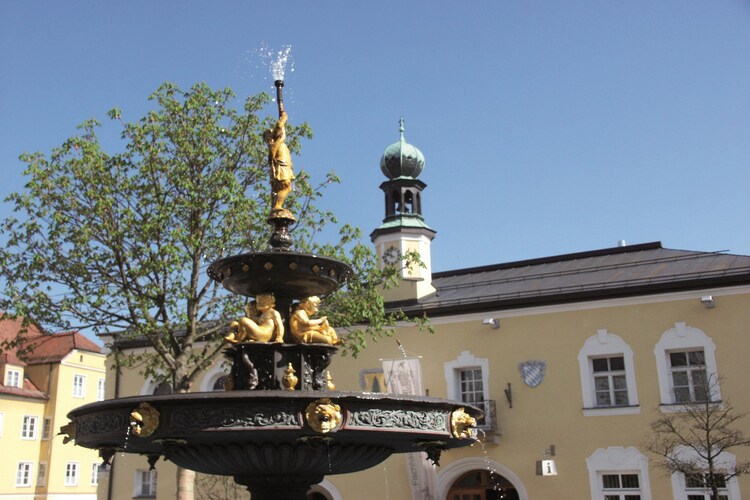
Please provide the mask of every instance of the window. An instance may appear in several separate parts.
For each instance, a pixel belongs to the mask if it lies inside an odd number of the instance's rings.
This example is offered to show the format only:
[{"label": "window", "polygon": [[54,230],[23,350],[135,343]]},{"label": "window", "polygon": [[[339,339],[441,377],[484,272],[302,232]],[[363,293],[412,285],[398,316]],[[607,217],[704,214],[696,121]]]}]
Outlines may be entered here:
[{"label": "window", "polygon": [[22,388],[22,382],[21,371],[9,368],[6,373],[5,384],[6,386],[11,387]]},{"label": "window", "polygon": [[691,351],[674,351],[669,353],[669,357],[672,387],[674,400],[675,403],[692,402],[700,402],[708,400],[708,380],[706,374],[705,357],[703,349]]},{"label": "window", "polygon": [[602,474],[602,491],[604,495],[604,500],[641,500],[639,475],[635,473],[618,474]]},{"label": "window", "polygon": [[92,465],[91,472],[91,480],[90,484],[92,485],[96,485],[98,484],[100,463],[95,461]]},{"label": "window", "polygon": [[460,400],[467,403],[481,405],[484,401],[484,394],[482,372],[481,368],[474,368],[470,369],[459,370],[460,386]]},{"label": "window", "polygon": [[586,461],[589,472],[589,478],[592,500],[651,500],[650,487],[648,472],[648,459],[633,447],[611,447],[596,450]]},{"label": "window", "polygon": [[[691,401],[721,401],[720,386],[713,381],[718,380],[715,352],[716,348],[712,340],[701,330],[688,326],[684,323],[676,323],[675,327],[665,332],[655,347],[654,352],[656,361],[662,411],[676,411],[672,406]],[[711,393],[707,394],[707,385]]]},{"label": "window", "polygon": [[218,378],[214,383],[212,387],[213,392],[214,391],[221,391],[225,390],[225,384],[227,380],[227,376],[223,375]]},{"label": "window", "polygon": [[38,465],[37,482],[37,486],[45,486],[46,484],[47,466],[47,462],[40,462]]},{"label": "window", "polygon": [[596,407],[623,406],[628,405],[628,401],[627,384],[625,374],[624,359],[621,355],[615,357],[597,358],[592,360],[592,367],[594,380],[595,396]]},{"label": "window", "polygon": [[21,438],[31,440],[36,439],[37,434],[38,422],[38,416],[29,416],[27,415],[23,417],[22,427]]},{"label": "window", "polygon": [[483,409],[485,414],[477,423],[479,427],[485,430],[496,430],[496,424],[493,420],[493,413],[491,409],[493,404],[490,400],[488,378],[489,380],[489,363],[487,358],[478,358],[468,351],[463,351],[456,359],[444,364],[444,374],[446,379],[448,398],[463,401]]},{"label": "window", "polygon": [[633,351],[619,336],[611,333],[604,329],[599,329],[597,334],[586,340],[578,355],[583,401],[583,415],[588,416],[615,415],[639,413],[633,361]]},{"label": "window", "polygon": [[97,390],[97,401],[103,401],[105,398],[105,393],[106,387],[104,378],[100,378],[98,381]]},{"label": "window", "polygon": [[43,440],[47,440],[50,438],[51,430],[51,418],[44,418],[43,422],[42,437]]},{"label": "window", "polygon": [[66,469],[65,478],[64,482],[65,486],[78,486],[78,473],[79,467],[77,462],[68,462],[66,465]]},{"label": "window", "polygon": [[711,483],[718,487],[719,496],[717,500],[729,500],[728,492],[726,482],[723,475],[713,475],[713,482],[710,474],[707,473],[703,474],[692,474],[685,477],[686,485],[687,500],[710,500],[710,489]]},{"label": "window", "polygon": [[[711,500],[710,488],[712,476],[708,472],[685,475],[680,473],[671,474],[671,480],[674,497],[689,500]],[[713,479],[718,487],[719,496],[717,500],[740,500],[740,495],[739,485],[736,477],[725,479],[725,475],[715,474]],[[735,455],[728,452],[721,452],[715,459],[714,464],[717,470],[729,473],[736,471],[738,466]],[[677,447],[674,454],[681,460],[694,462],[697,467],[706,466],[706,461],[695,450],[685,447]]]},{"label": "window", "polygon": [[19,462],[17,467],[16,484],[17,487],[24,487],[31,486],[31,478],[33,467],[33,462]]},{"label": "window", "polygon": [[79,398],[85,397],[85,376],[75,374],[73,380],[73,396]]},{"label": "window", "polygon": [[157,474],[157,470],[136,470],[135,493],[135,497],[156,497]]}]

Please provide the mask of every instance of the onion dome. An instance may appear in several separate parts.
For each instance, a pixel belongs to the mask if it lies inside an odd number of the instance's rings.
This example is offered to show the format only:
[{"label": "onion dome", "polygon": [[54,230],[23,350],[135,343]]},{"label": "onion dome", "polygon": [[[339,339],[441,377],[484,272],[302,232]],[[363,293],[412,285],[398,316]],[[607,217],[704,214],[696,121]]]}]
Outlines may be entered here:
[{"label": "onion dome", "polygon": [[404,121],[402,117],[400,120],[400,140],[397,142],[387,147],[381,159],[380,164],[381,170],[386,177],[393,179],[401,177],[412,178],[417,178],[424,166],[425,162],[424,156],[418,148],[406,142],[404,138]]}]

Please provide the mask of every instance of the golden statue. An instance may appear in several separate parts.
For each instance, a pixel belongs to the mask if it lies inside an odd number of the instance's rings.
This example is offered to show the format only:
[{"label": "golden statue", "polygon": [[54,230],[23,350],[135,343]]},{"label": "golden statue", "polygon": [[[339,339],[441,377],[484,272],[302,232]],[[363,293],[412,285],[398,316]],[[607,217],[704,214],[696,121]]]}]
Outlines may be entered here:
[{"label": "golden statue", "polygon": [[229,326],[230,334],[223,339],[231,343],[250,342],[283,342],[284,327],[281,315],[274,309],[275,303],[275,298],[273,294],[262,294],[257,296],[257,301],[247,304],[245,308],[246,316],[237,321],[232,321]]},{"label": "golden statue", "polygon": [[320,298],[316,296],[312,296],[304,299],[298,304],[297,308],[290,318],[290,326],[292,337],[299,343],[322,343],[334,345],[343,343],[338,337],[334,329],[328,322],[327,317],[323,317],[316,319],[310,317],[317,313],[320,302]]},{"label": "golden statue", "polygon": [[292,189],[292,181],[295,177],[293,171],[293,165],[289,149],[285,142],[286,138],[286,134],[285,127],[287,122],[288,116],[283,107],[283,103],[279,100],[279,118],[274,128],[265,131],[264,135],[264,139],[268,145],[269,151],[269,161],[272,192],[272,211],[280,211],[284,210],[283,205],[285,200]]}]

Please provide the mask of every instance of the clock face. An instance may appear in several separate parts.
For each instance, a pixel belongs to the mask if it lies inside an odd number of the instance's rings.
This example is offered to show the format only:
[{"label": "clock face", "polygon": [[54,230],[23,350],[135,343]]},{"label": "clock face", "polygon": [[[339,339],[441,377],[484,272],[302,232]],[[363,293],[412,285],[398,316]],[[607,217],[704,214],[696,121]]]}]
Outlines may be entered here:
[{"label": "clock face", "polygon": [[385,264],[392,265],[396,264],[400,259],[400,252],[397,248],[393,247],[389,247],[384,251],[383,256],[383,261]]}]

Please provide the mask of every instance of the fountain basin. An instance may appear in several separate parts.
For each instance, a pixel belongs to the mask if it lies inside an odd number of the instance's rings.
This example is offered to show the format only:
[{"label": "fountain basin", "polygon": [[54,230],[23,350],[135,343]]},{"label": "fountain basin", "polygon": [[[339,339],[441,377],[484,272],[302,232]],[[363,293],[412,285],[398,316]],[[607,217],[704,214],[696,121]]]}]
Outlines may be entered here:
[{"label": "fountain basin", "polygon": [[[308,477],[321,480],[324,475],[353,472],[376,465],[395,453],[426,451],[436,462],[442,450],[470,445],[475,441],[471,436],[458,434],[451,420],[462,407],[470,417],[479,418],[483,414],[479,409],[456,402],[427,397],[384,394],[329,391],[261,391],[257,390],[195,393],[130,397],[93,403],[77,408],[68,414],[74,425],[75,440],[77,445],[104,450],[103,455],[122,452],[164,457],[180,466],[208,474],[235,476],[238,480],[258,475],[269,476]],[[144,407],[144,403],[152,409],[150,434],[138,436],[129,432],[132,412]]]},{"label": "fountain basin", "polygon": [[228,290],[240,295],[253,296],[273,292],[277,298],[299,298],[311,295],[324,296],[336,290],[352,273],[351,267],[335,259],[294,252],[277,252],[249,253],[226,257],[213,262],[208,269],[208,276],[222,284]]}]

